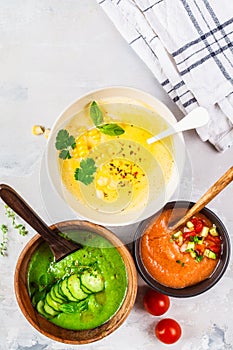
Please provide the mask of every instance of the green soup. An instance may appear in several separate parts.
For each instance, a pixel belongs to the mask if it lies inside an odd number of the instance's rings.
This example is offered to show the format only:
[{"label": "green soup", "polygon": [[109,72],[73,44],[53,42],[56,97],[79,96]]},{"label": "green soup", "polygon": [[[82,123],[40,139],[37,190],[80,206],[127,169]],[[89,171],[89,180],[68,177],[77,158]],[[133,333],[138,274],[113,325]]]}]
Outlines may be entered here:
[{"label": "green soup", "polygon": [[109,241],[97,234],[85,231],[73,231],[68,233],[69,237],[77,241],[82,244],[82,248],[56,263],[54,257],[47,243],[42,243],[32,257],[29,265],[28,274],[28,287],[32,302],[39,313],[55,324],[66,329],[77,330],[91,329],[101,325],[107,321],[115,314],[122,304],[127,290],[127,274],[124,262],[118,251]]}]

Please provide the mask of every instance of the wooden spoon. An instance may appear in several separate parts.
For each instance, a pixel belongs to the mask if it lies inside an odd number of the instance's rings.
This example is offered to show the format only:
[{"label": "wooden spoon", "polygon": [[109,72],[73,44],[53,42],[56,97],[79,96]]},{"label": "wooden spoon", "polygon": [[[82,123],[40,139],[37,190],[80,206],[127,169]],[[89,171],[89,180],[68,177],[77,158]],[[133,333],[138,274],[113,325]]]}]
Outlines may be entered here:
[{"label": "wooden spoon", "polygon": [[176,224],[169,228],[169,230],[171,234],[178,230],[180,226],[184,225],[189,219],[200,211],[214,198],[229,184],[232,182],[233,178],[233,165],[229,170],[212,185],[207,191],[187,212]]},{"label": "wooden spoon", "polygon": [[14,189],[9,186],[5,184],[0,184],[0,196],[5,203],[34,229],[38,232],[49,245],[55,257],[55,260],[58,261],[73,252],[83,247],[79,244],[64,238],[50,229],[43,221],[24,200],[20,196]]}]

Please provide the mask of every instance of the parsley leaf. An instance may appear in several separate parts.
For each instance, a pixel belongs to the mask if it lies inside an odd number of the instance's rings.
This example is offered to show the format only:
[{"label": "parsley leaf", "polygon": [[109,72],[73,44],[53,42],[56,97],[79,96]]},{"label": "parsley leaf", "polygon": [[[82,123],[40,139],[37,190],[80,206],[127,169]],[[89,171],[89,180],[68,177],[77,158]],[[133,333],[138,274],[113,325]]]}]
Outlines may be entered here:
[{"label": "parsley leaf", "polygon": [[56,141],[55,145],[56,149],[62,151],[59,153],[59,157],[62,159],[70,159],[71,157],[70,153],[70,149],[74,149],[76,145],[74,136],[70,135],[69,134],[67,130],[63,129],[60,129],[56,137]]},{"label": "parsley leaf", "polygon": [[102,124],[103,120],[103,116],[102,112],[99,107],[97,103],[95,102],[97,101],[93,101],[91,104],[90,109],[90,116],[95,126],[97,126],[101,124]]},{"label": "parsley leaf", "polygon": [[111,124],[104,124],[96,127],[103,133],[112,136],[117,136],[123,134],[125,132],[124,129],[117,124],[113,123],[109,123]]},{"label": "parsley leaf", "polygon": [[71,157],[69,150],[62,150],[59,154],[59,158],[64,159],[70,159]]},{"label": "parsley leaf", "polygon": [[85,184],[86,185],[88,185],[93,182],[94,178],[93,174],[97,171],[96,170],[95,161],[91,158],[85,158],[87,159],[83,159],[80,163],[80,168],[76,168],[75,173],[74,175],[76,180],[81,182]]}]

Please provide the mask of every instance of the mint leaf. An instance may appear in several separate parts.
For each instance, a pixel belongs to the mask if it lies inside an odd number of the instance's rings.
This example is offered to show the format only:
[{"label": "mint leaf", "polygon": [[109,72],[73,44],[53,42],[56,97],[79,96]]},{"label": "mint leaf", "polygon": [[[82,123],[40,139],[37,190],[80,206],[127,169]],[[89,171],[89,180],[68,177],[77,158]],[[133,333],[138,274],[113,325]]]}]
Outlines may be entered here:
[{"label": "mint leaf", "polygon": [[93,182],[94,178],[93,174],[97,171],[96,170],[95,161],[91,158],[85,158],[87,159],[83,159],[80,163],[80,167],[78,168],[76,168],[75,173],[74,175],[76,180],[81,182],[85,184],[86,185],[88,185]]},{"label": "mint leaf", "polygon": [[108,135],[113,136],[118,136],[124,133],[125,132],[124,129],[117,124],[113,123],[109,123],[111,124],[104,124],[100,126],[97,126],[97,127],[100,131],[101,132]]},{"label": "mint leaf", "polygon": [[90,116],[95,126],[97,126],[101,124],[102,124],[103,120],[103,116],[102,112],[99,107],[97,103],[95,102],[97,101],[93,101],[91,104],[90,109]]},{"label": "mint leaf", "polygon": [[60,307],[59,306],[61,312],[72,314],[70,313],[80,312],[85,310],[88,309],[88,304],[87,300],[82,300],[84,301],[77,302],[73,302],[61,304]]}]

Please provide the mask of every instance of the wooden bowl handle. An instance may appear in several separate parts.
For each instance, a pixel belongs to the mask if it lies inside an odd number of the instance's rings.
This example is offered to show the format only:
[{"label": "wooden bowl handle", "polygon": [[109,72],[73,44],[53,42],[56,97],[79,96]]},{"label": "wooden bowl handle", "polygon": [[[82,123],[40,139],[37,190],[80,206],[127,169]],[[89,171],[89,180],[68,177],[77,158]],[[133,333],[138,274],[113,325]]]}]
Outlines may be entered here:
[{"label": "wooden bowl handle", "polygon": [[47,241],[57,261],[61,259],[69,254],[74,251],[81,248],[81,245],[74,242],[68,240],[60,236],[48,227],[46,224],[33,210],[15,190],[9,186],[5,184],[0,184],[0,196],[5,203],[13,210],[33,228],[37,232]]}]

